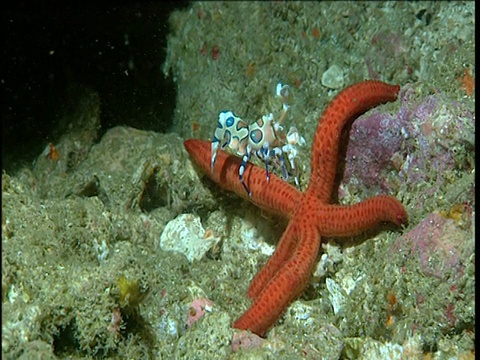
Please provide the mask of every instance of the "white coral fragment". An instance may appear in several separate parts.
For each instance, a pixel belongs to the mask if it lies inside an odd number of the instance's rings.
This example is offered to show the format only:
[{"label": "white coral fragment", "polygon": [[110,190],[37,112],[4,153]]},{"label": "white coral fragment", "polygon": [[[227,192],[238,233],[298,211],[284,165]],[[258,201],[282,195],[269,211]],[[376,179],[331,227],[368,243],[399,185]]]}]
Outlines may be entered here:
[{"label": "white coral fragment", "polygon": [[212,246],[220,241],[220,238],[214,235],[212,231],[205,231],[202,225],[199,217],[191,214],[181,214],[167,224],[160,238],[160,248],[166,251],[170,251],[180,253],[185,255],[190,263],[195,260],[200,260],[208,251]]}]

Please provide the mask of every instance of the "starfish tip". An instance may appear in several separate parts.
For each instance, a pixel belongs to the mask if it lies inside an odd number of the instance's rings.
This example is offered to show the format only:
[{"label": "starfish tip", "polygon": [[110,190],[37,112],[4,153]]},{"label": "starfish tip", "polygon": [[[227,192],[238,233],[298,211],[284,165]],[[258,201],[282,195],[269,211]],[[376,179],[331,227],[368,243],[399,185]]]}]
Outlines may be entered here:
[{"label": "starfish tip", "polygon": [[402,213],[397,215],[397,223],[401,226],[408,226],[408,215],[406,213]]},{"label": "starfish tip", "polygon": [[184,141],[184,145],[187,151],[190,153],[192,152],[195,146],[195,139],[188,139]]}]

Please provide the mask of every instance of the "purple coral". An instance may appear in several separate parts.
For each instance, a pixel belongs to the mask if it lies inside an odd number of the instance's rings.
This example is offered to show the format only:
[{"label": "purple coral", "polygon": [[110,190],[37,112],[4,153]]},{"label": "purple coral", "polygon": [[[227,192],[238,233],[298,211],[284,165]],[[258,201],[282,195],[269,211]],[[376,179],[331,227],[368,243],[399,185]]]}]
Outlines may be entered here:
[{"label": "purple coral", "polygon": [[360,118],[353,123],[350,134],[350,138],[346,156],[345,181],[350,181],[354,174],[369,189],[379,186],[384,191],[388,191],[389,187],[387,183],[379,182],[379,178],[385,178],[381,173],[385,171],[393,168],[392,159],[395,153],[401,150],[402,144],[405,140],[402,134],[402,123],[394,116],[377,112],[365,117]]},{"label": "purple coral", "polygon": [[[397,114],[393,115],[377,112],[356,119],[352,125],[347,152],[344,181],[351,184],[364,184],[366,188],[373,191],[394,192],[397,188],[399,182],[408,182],[413,189],[421,183],[428,183],[432,194],[436,192],[444,182],[443,175],[445,171],[468,167],[467,163],[458,163],[455,154],[474,146],[469,136],[474,130],[475,116],[464,109],[463,104],[447,102],[441,94],[430,95],[418,101],[414,99],[414,89],[406,86],[400,94],[401,106]],[[387,174],[394,170],[398,176],[389,178]]]}]

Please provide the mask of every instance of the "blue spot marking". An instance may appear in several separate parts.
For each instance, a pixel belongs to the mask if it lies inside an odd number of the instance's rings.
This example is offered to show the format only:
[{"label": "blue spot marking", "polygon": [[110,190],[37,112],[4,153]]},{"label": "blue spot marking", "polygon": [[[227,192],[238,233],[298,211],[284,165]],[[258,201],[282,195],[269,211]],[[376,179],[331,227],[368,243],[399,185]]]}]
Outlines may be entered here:
[{"label": "blue spot marking", "polygon": [[257,144],[261,142],[263,138],[263,135],[261,131],[259,130],[255,130],[251,132],[250,133],[250,138],[253,143]]},{"label": "blue spot marking", "polygon": [[227,127],[231,127],[234,124],[235,120],[231,115],[230,117],[226,119],[226,125]]}]

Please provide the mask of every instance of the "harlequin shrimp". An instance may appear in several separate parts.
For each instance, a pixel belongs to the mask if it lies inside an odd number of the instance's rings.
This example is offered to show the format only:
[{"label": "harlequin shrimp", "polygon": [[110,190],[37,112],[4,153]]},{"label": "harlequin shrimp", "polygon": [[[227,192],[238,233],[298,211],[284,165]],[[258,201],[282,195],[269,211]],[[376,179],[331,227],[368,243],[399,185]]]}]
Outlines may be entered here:
[{"label": "harlequin shrimp", "polygon": [[295,127],[291,127],[285,138],[280,139],[279,132],[283,130],[282,123],[285,118],[291,102],[291,94],[288,85],[284,85],[279,82],[276,89],[276,95],[282,98],[283,107],[282,112],[278,121],[274,121],[273,114],[264,115],[258,120],[252,124],[248,125],[245,121],[236,115],[231,111],[224,111],[220,112],[217,125],[212,142],[212,152],[211,169],[214,170],[217,152],[219,147],[223,149],[228,146],[243,158],[239,171],[239,180],[249,195],[251,197],[251,192],[243,180],[243,176],[247,162],[249,161],[252,153],[265,162],[266,174],[266,179],[268,183],[270,179],[270,173],[268,164],[270,160],[279,162],[283,180],[288,180],[288,172],[285,165],[284,154],[286,154],[291,168],[294,174],[295,183],[299,188],[299,183],[294,160],[297,154],[296,144],[302,145],[306,142],[303,137],[299,135],[298,131]]}]

